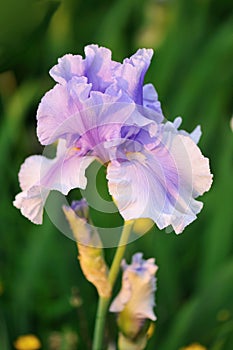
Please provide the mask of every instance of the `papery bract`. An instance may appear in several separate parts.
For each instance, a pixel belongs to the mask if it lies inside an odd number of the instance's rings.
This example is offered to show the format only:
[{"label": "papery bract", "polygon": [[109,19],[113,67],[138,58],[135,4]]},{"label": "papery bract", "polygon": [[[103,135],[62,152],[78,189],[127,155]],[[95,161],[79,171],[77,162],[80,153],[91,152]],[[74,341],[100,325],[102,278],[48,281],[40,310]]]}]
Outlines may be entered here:
[{"label": "papery bract", "polygon": [[103,254],[102,244],[96,228],[88,223],[87,207],[87,203],[83,200],[79,201],[76,201],[72,203],[71,207],[63,206],[64,213],[72,231],[78,247],[80,265],[85,276],[87,280],[93,284],[96,288],[98,292],[99,296],[106,298],[110,297],[111,293],[111,286],[108,280],[108,268],[106,264],[104,259]]}]

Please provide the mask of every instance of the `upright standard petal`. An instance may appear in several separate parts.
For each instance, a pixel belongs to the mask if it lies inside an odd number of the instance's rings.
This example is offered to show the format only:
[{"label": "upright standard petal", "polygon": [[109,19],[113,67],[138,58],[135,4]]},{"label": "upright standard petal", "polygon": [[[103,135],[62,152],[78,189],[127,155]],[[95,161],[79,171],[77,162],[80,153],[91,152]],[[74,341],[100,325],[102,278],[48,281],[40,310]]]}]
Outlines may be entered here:
[{"label": "upright standard petal", "polygon": [[80,77],[85,75],[85,63],[81,55],[77,55],[67,54],[62,57],[58,59],[58,64],[51,68],[49,72],[52,78],[57,82],[61,84],[65,84],[75,76]]},{"label": "upright standard petal", "polygon": [[117,80],[119,87],[128,93],[128,94],[133,100],[136,104],[143,105],[143,93],[142,88],[145,74],[149,66],[151,59],[153,55],[153,49],[139,49],[135,54],[128,59],[128,58],[124,60],[122,65],[119,66],[115,69],[114,74]]},{"label": "upright standard petal", "polygon": [[154,110],[156,112],[156,116],[155,121],[159,123],[163,121],[164,118],[163,113],[161,108],[161,104],[158,99],[158,95],[153,85],[151,84],[147,84],[143,86],[143,106],[150,109]]},{"label": "upright standard petal", "polygon": [[92,90],[97,91],[105,92],[106,88],[114,82],[114,77],[112,72],[120,63],[111,60],[111,55],[112,55],[110,50],[106,48],[95,45],[87,45],[84,50],[87,57],[83,58],[79,55],[74,55],[68,54],[59,59],[58,60],[58,64],[53,67],[50,71],[50,75],[54,78],[54,80],[63,85],[68,82],[74,77],[80,77],[84,76],[87,78],[88,82],[92,84]]},{"label": "upright standard petal", "polygon": [[41,224],[43,215],[43,207],[50,191],[55,190],[59,191],[65,195],[73,188],[80,188],[84,189],[86,186],[87,180],[85,176],[85,170],[94,159],[94,157],[77,157],[75,149],[67,149],[65,145],[65,141],[60,141],[58,146],[57,155],[54,159],[49,159],[43,156],[32,156],[26,159],[22,165],[19,174],[19,179],[22,192],[17,195],[14,204],[17,208],[21,210],[22,214],[36,224]]},{"label": "upright standard petal", "polygon": [[79,154],[85,156],[88,152],[96,155],[101,161],[106,162],[109,160],[108,151],[105,151],[104,142],[121,138],[121,129],[122,125],[137,125],[140,127],[148,124],[152,124],[152,120],[146,117],[143,111],[139,111],[137,107],[124,92],[120,91],[114,96],[96,91],[90,91],[90,85],[74,76],[66,85],[57,85],[49,92],[44,96],[39,106],[37,116],[38,122],[37,131],[38,137],[41,143],[46,145],[51,143],[60,138],[66,139],[68,147],[73,146],[79,148]]},{"label": "upright standard petal", "polygon": [[212,176],[210,173],[208,159],[204,158],[199,149],[190,137],[170,131],[163,131],[160,144],[150,151],[145,149],[141,153],[134,152],[127,154],[128,161],[120,162],[114,161],[108,165],[107,177],[109,181],[109,190],[125,220],[140,218],[152,218],[160,229],[172,225],[176,233],[180,233],[190,223],[194,220],[204,204],[195,200],[196,197],[202,194],[210,188],[212,181]]},{"label": "upright standard petal", "polygon": [[85,52],[86,56],[85,61],[86,67],[85,72],[85,76],[87,76],[89,82],[92,83],[93,89],[95,91],[105,92],[108,86],[110,86],[114,81],[113,71],[116,67],[120,65],[120,63],[116,62],[111,59],[112,54],[110,50],[106,48],[102,47],[98,47],[98,45],[90,45],[85,47]]},{"label": "upright standard petal", "polygon": [[[84,133],[89,130],[92,125],[93,112],[97,114],[100,105],[111,104],[116,108],[116,103],[126,103],[131,104],[136,102],[138,111],[145,119],[154,120],[159,123],[163,118],[158,97],[156,92],[151,84],[145,86],[142,92],[142,86],[145,74],[153,54],[153,50],[147,49],[140,49],[130,58],[124,60],[123,65],[111,60],[111,50],[95,45],[90,45],[85,47],[86,58],[82,60],[81,56],[66,55],[60,59],[58,64],[49,72],[59,83],[43,97],[39,106],[37,114],[37,133],[39,140],[43,145],[47,145],[55,141],[59,138],[63,138],[67,140],[69,145],[75,142]],[[122,120],[121,111],[113,121],[119,124]],[[140,121],[135,117],[133,123],[141,126]],[[102,123],[107,121],[101,115],[98,120]]]},{"label": "upright standard petal", "polygon": [[[43,145],[51,144],[59,138],[63,138],[67,140],[69,144],[76,141],[87,132],[96,127],[105,125],[111,121],[115,124],[120,122],[120,119],[124,121],[129,117],[125,113],[131,113],[133,106],[132,106],[126,96],[126,100],[123,98],[121,93],[114,97],[100,92],[90,92],[91,88],[90,85],[85,83],[85,80],[80,81],[79,78],[74,77],[65,85],[57,85],[43,97],[39,106],[37,114],[37,134],[40,141]],[[123,109],[130,112],[122,112]]]},{"label": "upright standard petal", "polygon": [[[122,64],[111,59],[112,54],[109,49],[95,45],[87,45],[84,50],[86,57],[82,59],[82,56],[78,55],[67,54],[58,60],[58,64],[53,67],[50,71],[50,75],[54,78],[55,81],[63,85],[67,83],[74,77],[87,77],[88,83],[92,83],[92,90],[95,91],[105,92],[106,89],[111,90],[111,85],[117,86],[128,94],[132,100],[138,104],[143,104],[143,94],[142,89],[144,77],[150,63],[153,53],[153,49],[140,49],[133,55],[129,58],[125,59]],[[156,108],[159,109],[159,104],[156,102]],[[155,107],[155,101],[153,101],[153,110]]]},{"label": "upright standard petal", "polygon": [[[90,85],[86,83],[85,79],[73,78],[68,84],[64,85],[57,84],[55,87],[45,94],[40,103],[37,113],[37,136],[42,145],[47,145],[52,143],[59,138],[67,138],[71,135],[76,134],[77,139],[80,133],[84,132],[81,112],[84,107],[83,105],[85,100],[89,97],[90,89],[91,89]],[[73,95],[75,90],[75,96]]]}]

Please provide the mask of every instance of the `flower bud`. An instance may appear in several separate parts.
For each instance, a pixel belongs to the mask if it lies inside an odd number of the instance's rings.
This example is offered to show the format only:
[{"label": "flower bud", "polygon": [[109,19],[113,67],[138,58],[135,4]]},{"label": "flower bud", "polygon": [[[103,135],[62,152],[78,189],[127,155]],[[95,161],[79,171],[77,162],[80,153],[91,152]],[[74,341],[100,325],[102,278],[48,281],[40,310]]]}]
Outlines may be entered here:
[{"label": "flower bud", "polygon": [[68,221],[76,241],[79,253],[78,259],[79,259],[81,268],[87,280],[93,284],[96,288],[98,292],[99,296],[108,298],[111,294],[111,287],[108,281],[108,268],[106,264],[104,259],[103,254],[102,244],[96,228],[92,225],[88,223],[88,206],[85,200],[77,201],[72,203],[71,207],[63,206],[63,210]]},{"label": "flower bud", "polygon": [[88,221],[89,215],[89,207],[87,202],[85,198],[83,198],[80,200],[72,201],[71,206],[71,207],[74,211],[78,217],[87,219]]},{"label": "flower bud", "polygon": [[122,287],[119,293],[110,306],[110,311],[118,313],[118,325],[120,330],[119,343],[119,347],[121,350],[126,349],[143,349],[146,343],[147,338],[146,334],[150,325],[150,320],[155,321],[156,317],[153,310],[155,304],[154,299],[154,293],[156,289],[156,284],[155,274],[158,268],[153,258],[146,260],[142,260],[142,253],[138,253],[133,256],[131,265],[127,265],[125,261],[122,262],[123,273],[122,282]]},{"label": "flower bud", "polygon": [[119,333],[118,344],[119,349],[122,350],[144,350],[147,343],[147,336],[145,335],[142,336],[137,338],[136,340],[131,340],[126,337],[121,333]]}]

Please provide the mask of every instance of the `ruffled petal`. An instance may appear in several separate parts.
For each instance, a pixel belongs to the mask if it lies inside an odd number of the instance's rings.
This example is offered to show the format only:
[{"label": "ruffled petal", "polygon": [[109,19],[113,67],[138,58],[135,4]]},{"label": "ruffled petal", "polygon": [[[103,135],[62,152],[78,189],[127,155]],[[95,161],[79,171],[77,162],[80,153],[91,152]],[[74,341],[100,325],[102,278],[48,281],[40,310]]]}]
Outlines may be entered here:
[{"label": "ruffled petal", "polygon": [[[179,173],[184,174],[188,174],[184,178],[185,182],[187,183],[189,179],[190,173],[184,170],[189,166],[191,171],[192,185],[192,194],[194,198],[195,198],[201,195],[205,192],[209,190],[212,184],[212,175],[210,172],[209,162],[208,158],[204,157],[201,152],[199,148],[195,143],[192,138],[182,135],[177,135],[171,147],[170,151],[175,160]],[[186,158],[190,161],[186,163],[180,158],[180,147],[184,147],[187,153]]]},{"label": "ruffled petal", "polygon": [[37,155],[28,157],[25,161],[21,166],[19,174],[19,180],[20,186],[23,191],[17,195],[13,203],[15,207],[21,210],[22,214],[33,222],[33,223],[40,224],[42,223],[43,207],[49,193],[49,191],[42,187],[37,185],[39,183],[41,174],[41,167],[43,162],[49,167],[51,160],[41,156]]},{"label": "ruffled petal", "polygon": [[92,90],[103,92],[112,85],[117,85],[119,90],[120,89],[124,90],[137,104],[142,104],[142,87],[145,74],[149,66],[153,53],[153,49],[140,49],[128,59],[128,58],[124,60],[123,64],[116,62],[111,59],[111,52],[109,49],[95,45],[87,45],[84,50],[86,56],[84,59],[79,55],[73,55],[69,54],[64,56],[58,60],[58,64],[53,67],[50,71],[50,75],[60,84],[65,84],[74,77],[80,77],[85,76],[92,85]]},{"label": "ruffled petal", "polygon": [[196,214],[200,212],[203,204],[193,199],[210,189],[212,181],[212,176],[210,173],[208,159],[204,158],[199,149],[190,137],[168,131],[164,131],[162,136],[160,145],[149,151],[136,152],[128,154],[128,161],[120,162],[114,161],[108,165],[108,170],[107,177],[109,181],[109,190],[117,204],[118,208],[125,220],[140,218],[152,218],[160,229],[172,225],[176,233],[182,232],[184,228],[196,218]]},{"label": "ruffled petal", "polygon": [[[180,126],[182,121],[182,117],[178,117],[172,122],[166,122],[163,129],[161,141],[164,144],[169,144],[171,149],[171,153],[174,157],[176,164],[183,174],[185,173],[185,169],[190,160],[193,162],[191,162],[193,185],[193,193],[194,199],[210,189],[212,182],[212,173],[210,175],[209,160],[203,156],[200,150],[196,145],[199,141],[201,136],[201,129],[198,125],[190,134],[184,130],[177,130]],[[188,160],[186,165],[183,159],[183,162],[180,155],[182,151],[183,155],[185,151],[187,153],[184,157]],[[175,142],[170,142],[172,138]],[[174,134],[178,135],[174,138]]]},{"label": "ruffled petal", "polygon": [[49,144],[60,138],[66,139],[68,147],[74,146],[80,148],[80,155],[86,155],[89,151],[98,156],[104,162],[109,160],[108,153],[104,149],[104,142],[122,138],[120,132],[122,125],[136,125],[140,127],[147,125],[152,124],[153,120],[147,117],[143,110],[140,111],[126,93],[119,91],[117,95],[113,96],[96,91],[90,91],[90,86],[75,76],[65,85],[57,85],[49,92],[45,95],[40,104],[37,115],[38,123],[37,132],[39,140],[43,144]]},{"label": "ruffled petal", "polygon": [[44,189],[42,190],[39,186],[35,186],[26,191],[24,191],[16,195],[15,201],[13,203],[15,207],[21,210],[22,215],[23,215],[31,221],[36,224],[42,224],[43,218],[43,208],[46,200],[49,193],[49,191]]},{"label": "ruffled petal", "polygon": [[[59,138],[63,138],[67,140],[69,145],[73,143],[86,133],[95,128],[109,125],[114,132],[113,124],[121,124],[127,120],[136,108],[132,101],[125,95],[120,92],[116,96],[112,96],[96,91],[90,91],[90,86],[84,82],[80,82],[79,78],[74,77],[65,85],[57,85],[45,95],[42,99],[38,109],[37,116],[38,123],[37,128],[37,134],[40,141],[43,145],[51,144]],[[142,116],[141,118],[147,119]]]},{"label": "ruffled petal", "polygon": [[164,118],[161,107],[161,104],[158,99],[158,95],[153,85],[151,84],[147,84],[143,86],[143,106],[150,109],[154,110],[156,113],[155,117],[155,121],[159,123],[163,121]]},{"label": "ruffled petal", "polygon": [[85,76],[87,76],[89,82],[92,82],[93,90],[98,91],[105,92],[106,88],[114,82],[113,71],[116,67],[121,64],[116,62],[111,59],[112,54],[110,50],[106,48],[102,47],[98,47],[98,45],[90,45],[85,47],[85,52],[86,56],[85,63],[86,66],[85,71]]},{"label": "ruffled petal", "polygon": [[85,62],[82,57],[83,56],[77,55],[67,54],[62,57],[58,59],[58,64],[51,68],[50,72],[49,72],[52,78],[57,82],[61,84],[65,84],[75,76],[81,77],[80,76],[85,76]]},{"label": "ruffled petal", "polygon": [[66,83],[74,77],[79,77],[84,76],[88,78],[88,83],[92,83],[92,90],[104,92],[108,86],[114,82],[112,71],[121,64],[111,60],[111,52],[109,49],[95,45],[87,45],[84,50],[86,56],[84,59],[79,55],[73,55],[69,54],[64,56],[58,60],[58,64],[53,67],[50,71],[50,75],[59,83],[64,84]]},{"label": "ruffled petal", "polygon": [[[111,60],[111,51],[105,48],[94,45],[90,45],[85,48],[86,58],[82,60],[81,56],[65,55],[51,71],[51,75],[62,85],[58,84],[43,97],[39,106],[37,114],[38,125],[37,126],[37,134],[40,142],[44,145],[51,144],[59,138],[63,138],[67,140],[69,146],[73,144],[79,137],[92,128],[98,126],[97,120],[102,125],[107,123],[109,119],[113,120],[110,114],[103,116],[102,110],[117,110],[114,114],[114,122],[119,124],[123,121],[141,126],[142,124],[138,115],[144,116],[144,120],[147,119],[147,124],[151,121],[160,122],[162,117],[156,92],[151,85],[146,86],[144,91],[145,99],[145,106],[142,105],[142,85],[145,73],[148,67],[154,50],[144,49],[139,50],[129,59],[125,59],[123,65]],[[132,102],[140,103],[137,107],[137,115],[132,122],[123,117],[119,107],[119,103],[129,104],[132,110]],[[106,108],[106,104],[113,105]],[[93,120],[96,122],[94,126]]]},{"label": "ruffled petal", "polygon": [[40,155],[35,155],[27,158],[21,166],[18,177],[19,177],[19,181],[21,189],[24,191],[26,191],[33,187],[37,182],[39,182],[41,174],[41,167],[43,159],[47,162],[47,161],[50,162],[50,160]]},{"label": "ruffled petal", "polygon": [[142,105],[143,101],[143,95],[142,88],[145,74],[150,64],[151,59],[153,55],[153,49],[139,49],[135,54],[128,59],[128,58],[124,60],[122,65],[119,66],[115,69],[114,74],[117,80],[118,86],[123,90],[127,92],[129,96],[133,99],[136,104]]},{"label": "ruffled petal", "polygon": [[65,141],[59,141],[57,156],[53,159],[49,159],[43,156],[32,156],[26,159],[20,169],[19,176],[20,185],[23,191],[17,195],[15,200],[14,205],[21,210],[22,214],[35,223],[42,223],[43,207],[48,195],[51,190],[55,190],[59,191],[65,195],[73,188],[86,188],[87,180],[85,176],[85,170],[94,159],[94,157],[78,157],[76,149],[67,149],[65,145]]},{"label": "ruffled petal", "polygon": [[84,79],[73,78],[67,85],[57,85],[51,90],[45,94],[40,103],[37,113],[37,136],[42,145],[47,145],[52,143],[59,138],[66,138],[70,135],[76,134],[76,139],[79,134],[83,132],[82,125],[82,119],[81,112],[84,107],[85,109],[84,102],[89,96],[90,90],[91,89],[90,85],[86,84]]}]

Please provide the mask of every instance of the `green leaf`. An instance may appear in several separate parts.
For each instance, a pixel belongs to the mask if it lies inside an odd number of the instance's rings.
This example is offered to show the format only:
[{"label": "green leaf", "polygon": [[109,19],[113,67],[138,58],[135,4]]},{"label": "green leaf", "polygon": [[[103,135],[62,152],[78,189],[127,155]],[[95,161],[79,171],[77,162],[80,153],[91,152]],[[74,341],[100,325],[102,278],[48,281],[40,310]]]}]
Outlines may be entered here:
[{"label": "green leaf", "polygon": [[0,21],[1,25],[0,32],[0,71],[8,69],[17,61],[19,54],[29,46],[30,46],[35,39],[35,34],[42,35],[47,22],[57,7],[60,1],[56,0],[41,1],[35,0],[23,0],[19,1],[11,0],[2,0],[0,3]]},{"label": "green leaf", "polygon": [[232,282],[233,278],[233,260],[229,260],[225,265],[218,269],[216,269],[214,276],[209,283],[192,298],[186,302],[175,318],[170,329],[167,330],[165,338],[160,345],[160,349],[172,350],[177,349],[186,344],[196,341],[207,341],[213,337],[213,329],[215,329],[219,326],[219,322],[217,318],[219,311],[227,309],[231,314],[233,310],[233,302],[232,298],[233,290],[233,286]]}]

